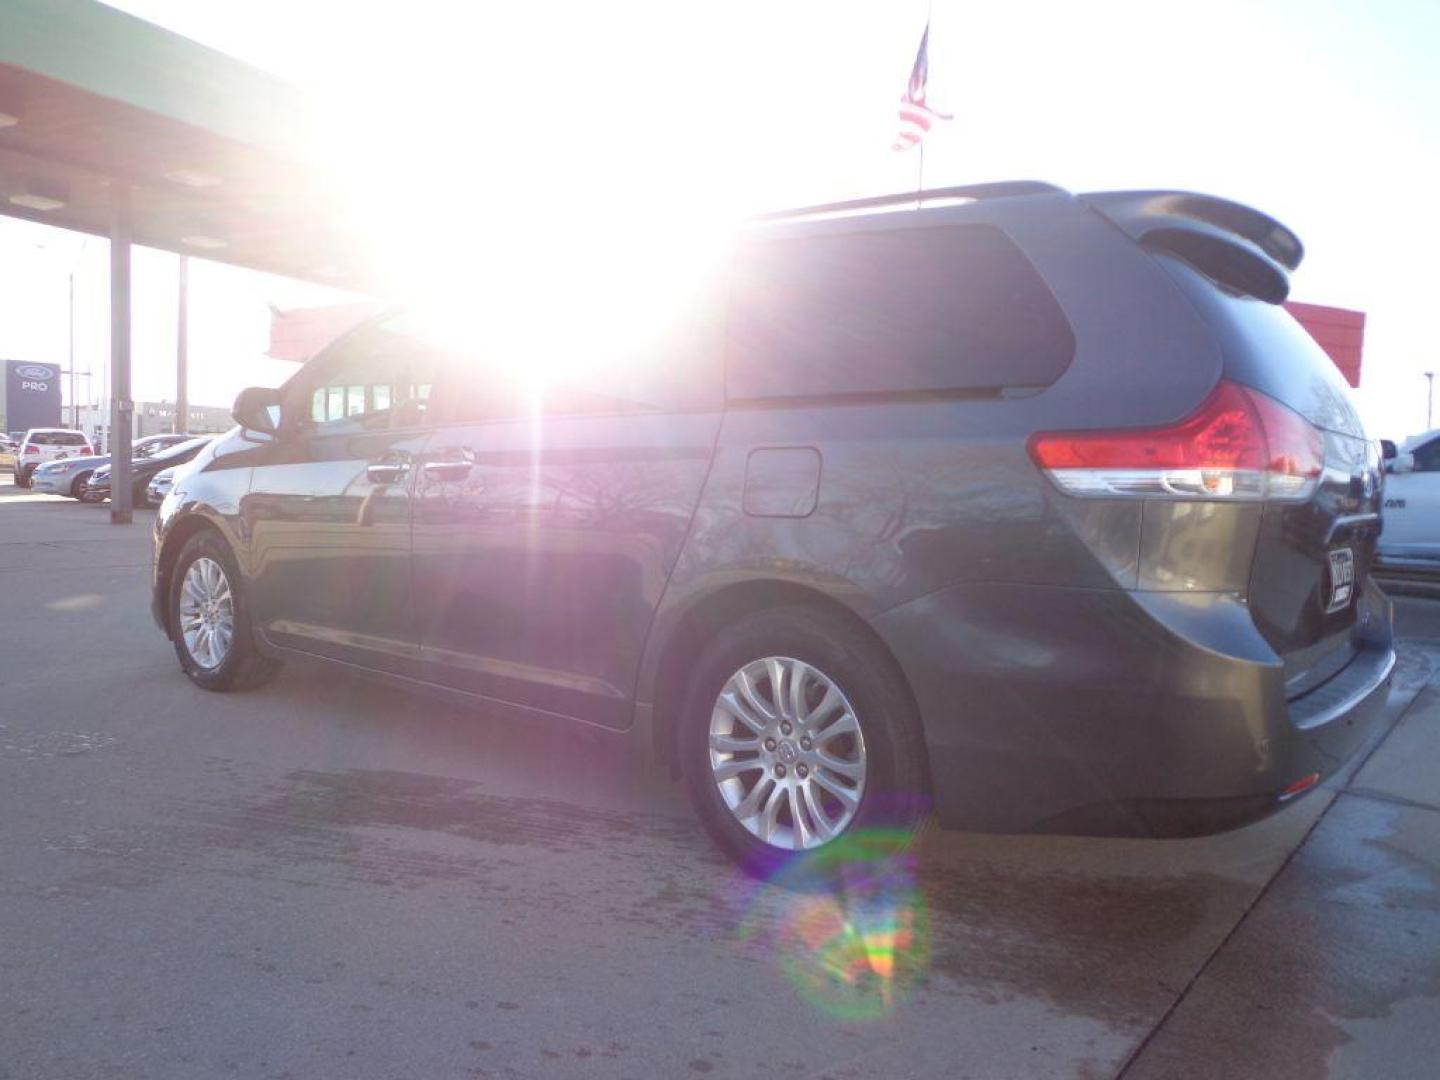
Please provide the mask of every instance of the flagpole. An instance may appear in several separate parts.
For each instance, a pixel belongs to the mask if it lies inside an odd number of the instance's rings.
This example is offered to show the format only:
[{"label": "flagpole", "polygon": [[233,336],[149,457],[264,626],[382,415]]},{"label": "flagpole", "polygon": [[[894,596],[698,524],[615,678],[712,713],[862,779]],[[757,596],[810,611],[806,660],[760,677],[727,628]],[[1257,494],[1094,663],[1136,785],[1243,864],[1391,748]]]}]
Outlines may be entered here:
[{"label": "flagpole", "polygon": [[[925,157],[925,140],[922,139],[918,148],[920,152],[917,171],[917,193],[923,192],[924,163]],[[927,0],[926,7],[925,37],[927,49],[927,69],[928,67],[928,35],[930,30],[933,14],[933,0]],[[917,199],[917,210],[921,200]]]}]

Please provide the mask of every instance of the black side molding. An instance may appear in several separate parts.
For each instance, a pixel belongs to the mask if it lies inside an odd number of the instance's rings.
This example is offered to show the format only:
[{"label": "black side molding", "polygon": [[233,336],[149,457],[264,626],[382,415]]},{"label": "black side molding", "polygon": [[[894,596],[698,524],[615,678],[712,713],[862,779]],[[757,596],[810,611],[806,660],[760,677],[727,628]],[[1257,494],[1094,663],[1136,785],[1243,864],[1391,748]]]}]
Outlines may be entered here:
[{"label": "black side molding", "polygon": [[1303,246],[1296,235],[1273,218],[1240,204],[1201,194],[1167,191],[1090,193],[1079,197],[1140,244],[1172,253],[1227,287],[1271,303],[1282,303],[1289,294],[1289,273],[1296,269],[1304,256]]}]

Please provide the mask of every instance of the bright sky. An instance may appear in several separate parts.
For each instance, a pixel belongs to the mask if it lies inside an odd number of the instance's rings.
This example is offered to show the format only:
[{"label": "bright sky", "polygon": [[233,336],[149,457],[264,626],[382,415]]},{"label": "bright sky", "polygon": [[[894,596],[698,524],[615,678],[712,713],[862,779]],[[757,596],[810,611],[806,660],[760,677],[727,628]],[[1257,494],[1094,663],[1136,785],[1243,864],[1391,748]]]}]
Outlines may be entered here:
[{"label": "bright sky", "polygon": [[[316,93],[326,154],[365,178],[359,205],[397,259],[491,300],[490,309],[540,321],[545,284],[612,259],[662,269],[708,240],[711,227],[746,212],[913,187],[917,157],[890,151],[895,109],[925,17],[925,0],[733,0],[706,4],[668,0],[461,5],[445,0],[410,0],[404,5],[288,0],[123,0],[114,5],[287,77]],[[1015,178],[1043,178],[1073,190],[1160,187],[1200,190],[1256,205],[1297,230],[1309,253],[1294,282],[1294,297],[1368,312],[1362,408],[1375,435],[1402,435],[1424,425],[1424,370],[1440,367],[1431,321],[1433,252],[1440,250],[1440,67],[1440,4],[1432,0],[1235,0],[1001,4],[933,0],[931,101],[957,115],[927,143],[926,186]],[[192,401],[222,404],[248,382],[275,382],[291,368],[263,359],[270,302],[286,307],[323,298],[316,289],[192,261]],[[0,357],[64,359],[66,278],[80,241],[52,230],[7,221],[0,225]],[[174,257],[141,252],[136,263],[135,397],[173,397]],[[93,240],[78,258],[79,366],[104,369],[104,243]],[[478,219],[456,220],[450,193],[487,193]]]}]

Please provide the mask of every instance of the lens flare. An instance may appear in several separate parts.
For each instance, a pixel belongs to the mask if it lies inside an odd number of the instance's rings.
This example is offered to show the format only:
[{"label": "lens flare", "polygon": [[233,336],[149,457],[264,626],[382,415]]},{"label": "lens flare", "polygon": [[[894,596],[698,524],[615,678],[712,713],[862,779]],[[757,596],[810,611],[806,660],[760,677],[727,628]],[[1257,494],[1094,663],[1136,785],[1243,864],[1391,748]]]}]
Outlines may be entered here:
[{"label": "lens flare", "polygon": [[929,916],[916,884],[910,833],[898,830],[863,830],[835,841],[788,864],[758,891],[740,929],[741,939],[771,955],[803,999],[839,1020],[858,1021],[879,1019],[891,1014],[898,1001],[927,970],[929,955]]}]

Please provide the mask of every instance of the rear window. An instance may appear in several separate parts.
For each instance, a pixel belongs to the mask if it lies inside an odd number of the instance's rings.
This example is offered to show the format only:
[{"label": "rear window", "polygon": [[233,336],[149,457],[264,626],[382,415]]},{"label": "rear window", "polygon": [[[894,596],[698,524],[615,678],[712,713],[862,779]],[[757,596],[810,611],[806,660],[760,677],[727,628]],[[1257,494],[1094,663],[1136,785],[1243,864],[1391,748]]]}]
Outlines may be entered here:
[{"label": "rear window", "polygon": [[1281,401],[1320,428],[1364,439],[1365,433],[1348,385],[1331,358],[1284,307],[1227,290],[1182,262],[1169,256],[1156,256],[1181,285],[1217,333],[1224,355],[1224,365],[1227,376]]},{"label": "rear window", "polygon": [[39,446],[74,446],[87,445],[86,437],[82,433],[59,432],[35,432],[28,437],[31,444]]},{"label": "rear window", "polygon": [[1050,385],[1065,371],[1074,353],[1074,336],[1062,310],[1036,269],[1004,233],[987,225],[894,229],[750,240],[738,252],[729,325],[726,393],[733,400],[877,393],[936,392]]},{"label": "rear window", "polygon": [[182,458],[189,454],[195,453],[210,441],[209,437],[193,439],[174,445],[163,448],[151,456],[157,461],[169,460],[173,458]]}]

